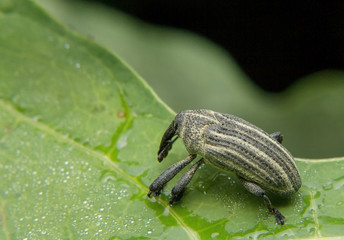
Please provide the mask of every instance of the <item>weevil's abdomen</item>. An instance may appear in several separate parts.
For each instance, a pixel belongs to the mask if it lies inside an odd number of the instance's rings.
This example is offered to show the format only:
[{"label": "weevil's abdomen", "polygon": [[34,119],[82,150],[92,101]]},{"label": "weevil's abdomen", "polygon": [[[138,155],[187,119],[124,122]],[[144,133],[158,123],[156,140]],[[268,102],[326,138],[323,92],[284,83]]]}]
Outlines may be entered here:
[{"label": "weevil's abdomen", "polygon": [[280,194],[288,194],[296,192],[301,187],[301,179],[292,156],[284,147],[264,131],[240,118],[231,115],[218,113],[214,112],[214,116],[218,121],[218,123],[207,127],[203,134],[204,143],[203,156],[212,164],[222,169],[232,171],[249,181],[255,182],[268,191]]}]

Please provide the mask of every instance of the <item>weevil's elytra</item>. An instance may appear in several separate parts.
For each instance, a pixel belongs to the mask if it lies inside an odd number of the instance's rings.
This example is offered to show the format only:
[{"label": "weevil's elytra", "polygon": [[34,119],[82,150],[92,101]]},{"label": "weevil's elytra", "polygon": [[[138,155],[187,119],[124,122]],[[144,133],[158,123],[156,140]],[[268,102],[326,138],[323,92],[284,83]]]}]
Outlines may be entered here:
[{"label": "weevil's elytra", "polygon": [[159,195],[164,186],[168,182],[187,165],[192,162],[197,155],[203,157],[191,167],[181,178],[172,191],[171,204],[179,200],[182,196],[186,186],[191,180],[196,171],[203,162],[208,163],[223,170],[235,172],[246,189],[257,196],[263,198],[270,212],[274,214],[277,223],[284,224],[285,218],[277,209],[273,207],[265,191],[287,196],[298,191],[301,185],[301,179],[293,158],[289,151],[281,145],[282,139],[281,133],[277,132],[270,135],[261,129],[246,121],[238,117],[232,115],[214,112],[215,111],[200,109],[202,110],[187,110],[179,113],[165,132],[162,138],[158,153],[158,160],[161,161],[166,157],[174,142],[179,137],[182,139],[189,155],[186,159],[176,163],[162,173],[150,186],[150,190],[148,196],[154,195],[155,196]]}]

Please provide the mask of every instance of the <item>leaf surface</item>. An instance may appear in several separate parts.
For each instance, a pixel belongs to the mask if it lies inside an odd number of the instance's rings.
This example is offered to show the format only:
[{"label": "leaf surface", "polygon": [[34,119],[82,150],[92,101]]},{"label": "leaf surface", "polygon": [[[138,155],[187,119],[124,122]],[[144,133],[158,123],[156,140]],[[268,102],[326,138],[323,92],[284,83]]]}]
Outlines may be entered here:
[{"label": "leaf surface", "polygon": [[168,207],[168,194],[176,180],[168,184],[161,196],[155,200],[147,198],[148,185],[168,166],[186,156],[186,152],[179,140],[165,161],[160,164],[156,161],[156,153],[162,134],[175,115],[159,99],[139,76],[117,57],[87,39],[72,32],[54,21],[30,1],[1,0],[0,5],[0,154],[0,239],[119,239],[138,238],[161,239],[225,239],[247,237],[255,238],[308,239],[327,237],[343,237],[344,162],[342,158],[322,160],[298,160],[297,164],[303,179],[303,188],[288,200],[273,199],[274,203],[287,218],[286,226],[277,226],[262,202],[245,191],[234,175],[225,173],[206,165],[196,174],[181,202],[172,207]]}]

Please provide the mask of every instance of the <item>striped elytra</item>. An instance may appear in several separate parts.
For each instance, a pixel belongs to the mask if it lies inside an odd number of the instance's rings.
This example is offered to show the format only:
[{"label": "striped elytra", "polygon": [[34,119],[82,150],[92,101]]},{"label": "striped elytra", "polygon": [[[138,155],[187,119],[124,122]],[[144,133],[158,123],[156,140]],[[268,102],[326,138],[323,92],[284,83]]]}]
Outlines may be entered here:
[{"label": "striped elytra", "polygon": [[179,113],[174,120],[178,127],[177,133],[183,141],[189,153],[201,155],[209,163],[221,169],[234,172],[239,176],[247,180],[255,182],[268,191],[283,195],[287,195],[295,192],[301,187],[301,179],[293,158],[289,151],[275,139],[261,129],[246,121],[238,117],[231,115],[202,109],[200,110],[187,110]]}]

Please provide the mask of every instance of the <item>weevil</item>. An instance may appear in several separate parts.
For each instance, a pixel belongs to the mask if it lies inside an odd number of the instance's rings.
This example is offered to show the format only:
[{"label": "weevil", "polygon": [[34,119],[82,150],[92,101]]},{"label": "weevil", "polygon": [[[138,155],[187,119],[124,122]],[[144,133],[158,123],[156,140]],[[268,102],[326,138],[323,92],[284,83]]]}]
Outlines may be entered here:
[{"label": "weevil", "polygon": [[171,149],[173,144],[179,137],[182,139],[188,153],[186,158],[172,165],[153,181],[149,188],[148,197],[160,195],[163,188],[170,180],[195,159],[198,154],[202,157],[188,169],[173,188],[171,193],[170,202],[170,206],[181,199],[188,183],[189,183],[197,170],[204,163],[208,163],[225,171],[234,172],[244,187],[251,193],[263,199],[268,209],[275,217],[277,223],[283,225],[285,221],[285,217],[273,206],[267,194],[269,192],[284,196],[288,196],[298,191],[301,186],[301,178],[292,156],[288,150],[281,144],[283,139],[281,132],[269,134],[256,126],[238,117],[228,114],[220,113],[209,110],[201,109],[199,110],[186,110],[178,113],[163,135],[158,152],[158,161],[161,162],[168,154]]}]

